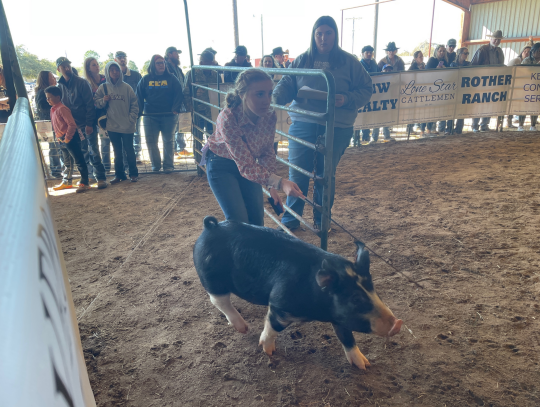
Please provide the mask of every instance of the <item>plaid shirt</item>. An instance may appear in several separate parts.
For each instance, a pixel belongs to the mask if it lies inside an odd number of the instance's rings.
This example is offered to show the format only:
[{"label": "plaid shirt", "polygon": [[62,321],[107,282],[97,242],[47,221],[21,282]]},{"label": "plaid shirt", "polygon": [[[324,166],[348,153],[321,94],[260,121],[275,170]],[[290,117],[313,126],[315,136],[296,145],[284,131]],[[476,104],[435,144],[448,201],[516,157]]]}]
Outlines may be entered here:
[{"label": "plaid shirt", "polygon": [[217,127],[215,132],[208,140],[209,149],[215,154],[221,157],[234,160],[242,177],[265,186],[277,188],[281,178],[274,174],[276,170],[276,160],[273,145],[277,119],[276,113],[272,111],[263,116],[254,124],[244,113],[242,104],[232,109],[226,108],[220,113],[217,120]]}]

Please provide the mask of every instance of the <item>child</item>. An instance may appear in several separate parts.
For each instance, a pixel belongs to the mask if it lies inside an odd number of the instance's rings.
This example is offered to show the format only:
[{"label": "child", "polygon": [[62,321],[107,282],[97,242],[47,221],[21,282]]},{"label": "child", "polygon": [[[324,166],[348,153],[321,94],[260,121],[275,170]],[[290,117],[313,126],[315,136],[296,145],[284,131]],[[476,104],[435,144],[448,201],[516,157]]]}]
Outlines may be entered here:
[{"label": "child", "polygon": [[111,182],[111,186],[127,179],[124,166],[123,157],[123,149],[126,153],[129,169],[129,175],[131,182],[137,182],[138,178],[138,170],[136,164],[136,157],[133,144],[134,134],[139,111],[137,98],[131,86],[123,81],[123,74],[118,63],[113,61],[108,63],[105,68],[106,83],[100,85],[94,96],[95,106],[100,109],[107,108],[107,115],[106,129],[113,146],[115,158],[115,177]]},{"label": "child", "polygon": [[[75,161],[81,176],[81,180],[76,191],[78,193],[84,192],[90,189],[88,175],[88,171],[81,148],[81,139],[79,134],[75,134],[77,131],[77,127],[70,110],[61,101],[62,93],[61,89],[55,86],[49,86],[45,91],[47,102],[52,106],[51,111],[51,120],[55,133],[56,137],[60,143],[62,152],[66,165],[71,162],[71,157]],[[72,166],[68,166],[64,174],[64,179],[61,185],[52,189],[59,190],[72,188]]]}]

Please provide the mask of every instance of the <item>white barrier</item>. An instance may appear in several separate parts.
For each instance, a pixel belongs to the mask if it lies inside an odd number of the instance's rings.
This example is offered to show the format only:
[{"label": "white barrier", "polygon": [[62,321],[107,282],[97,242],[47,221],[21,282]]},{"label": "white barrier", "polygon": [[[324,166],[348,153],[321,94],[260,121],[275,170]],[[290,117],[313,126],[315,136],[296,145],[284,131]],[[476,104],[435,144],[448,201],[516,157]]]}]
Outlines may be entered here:
[{"label": "white barrier", "polygon": [[407,71],[372,76],[373,86],[373,94],[370,102],[359,111],[354,127],[358,129],[403,124],[432,122],[452,119],[500,116],[510,114],[524,115],[529,114],[540,115],[540,66],[493,67],[472,67],[415,71]]},{"label": "white barrier", "polygon": [[29,113],[30,106],[27,99],[19,98],[6,126],[0,148],[0,328],[0,407],[96,406],[84,361],[76,317],[63,258],[47,197],[47,192]]}]

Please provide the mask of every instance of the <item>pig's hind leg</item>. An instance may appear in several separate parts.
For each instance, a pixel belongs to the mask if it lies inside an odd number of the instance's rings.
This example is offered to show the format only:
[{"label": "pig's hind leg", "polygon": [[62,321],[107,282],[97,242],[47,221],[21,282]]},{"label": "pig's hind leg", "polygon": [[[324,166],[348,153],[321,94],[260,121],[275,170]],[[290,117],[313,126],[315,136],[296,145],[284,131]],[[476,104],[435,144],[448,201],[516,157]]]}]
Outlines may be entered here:
[{"label": "pig's hind leg", "polygon": [[267,316],[265,319],[264,329],[261,335],[259,345],[263,345],[263,349],[270,357],[275,350],[276,350],[275,341],[277,337],[278,333],[285,329],[291,322],[287,321],[285,317],[278,318],[279,313],[274,307],[270,306],[268,310]]},{"label": "pig's hind leg", "polygon": [[239,332],[245,334],[248,332],[249,326],[240,314],[234,307],[231,302],[230,298],[230,294],[222,295],[215,295],[209,294],[212,304],[222,312],[226,317],[229,323]]}]

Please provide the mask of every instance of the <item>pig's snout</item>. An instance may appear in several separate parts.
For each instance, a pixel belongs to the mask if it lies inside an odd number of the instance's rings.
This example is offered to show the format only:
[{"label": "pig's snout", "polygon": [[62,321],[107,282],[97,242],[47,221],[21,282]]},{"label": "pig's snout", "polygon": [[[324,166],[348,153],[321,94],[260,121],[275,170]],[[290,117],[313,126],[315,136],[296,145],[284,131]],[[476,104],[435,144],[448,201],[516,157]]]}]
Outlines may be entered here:
[{"label": "pig's snout", "polygon": [[389,337],[395,335],[400,332],[401,327],[403,323],[404,322],[400,319],[396,319],[394,324],[393,326],[388,333],[388,335]]}]

